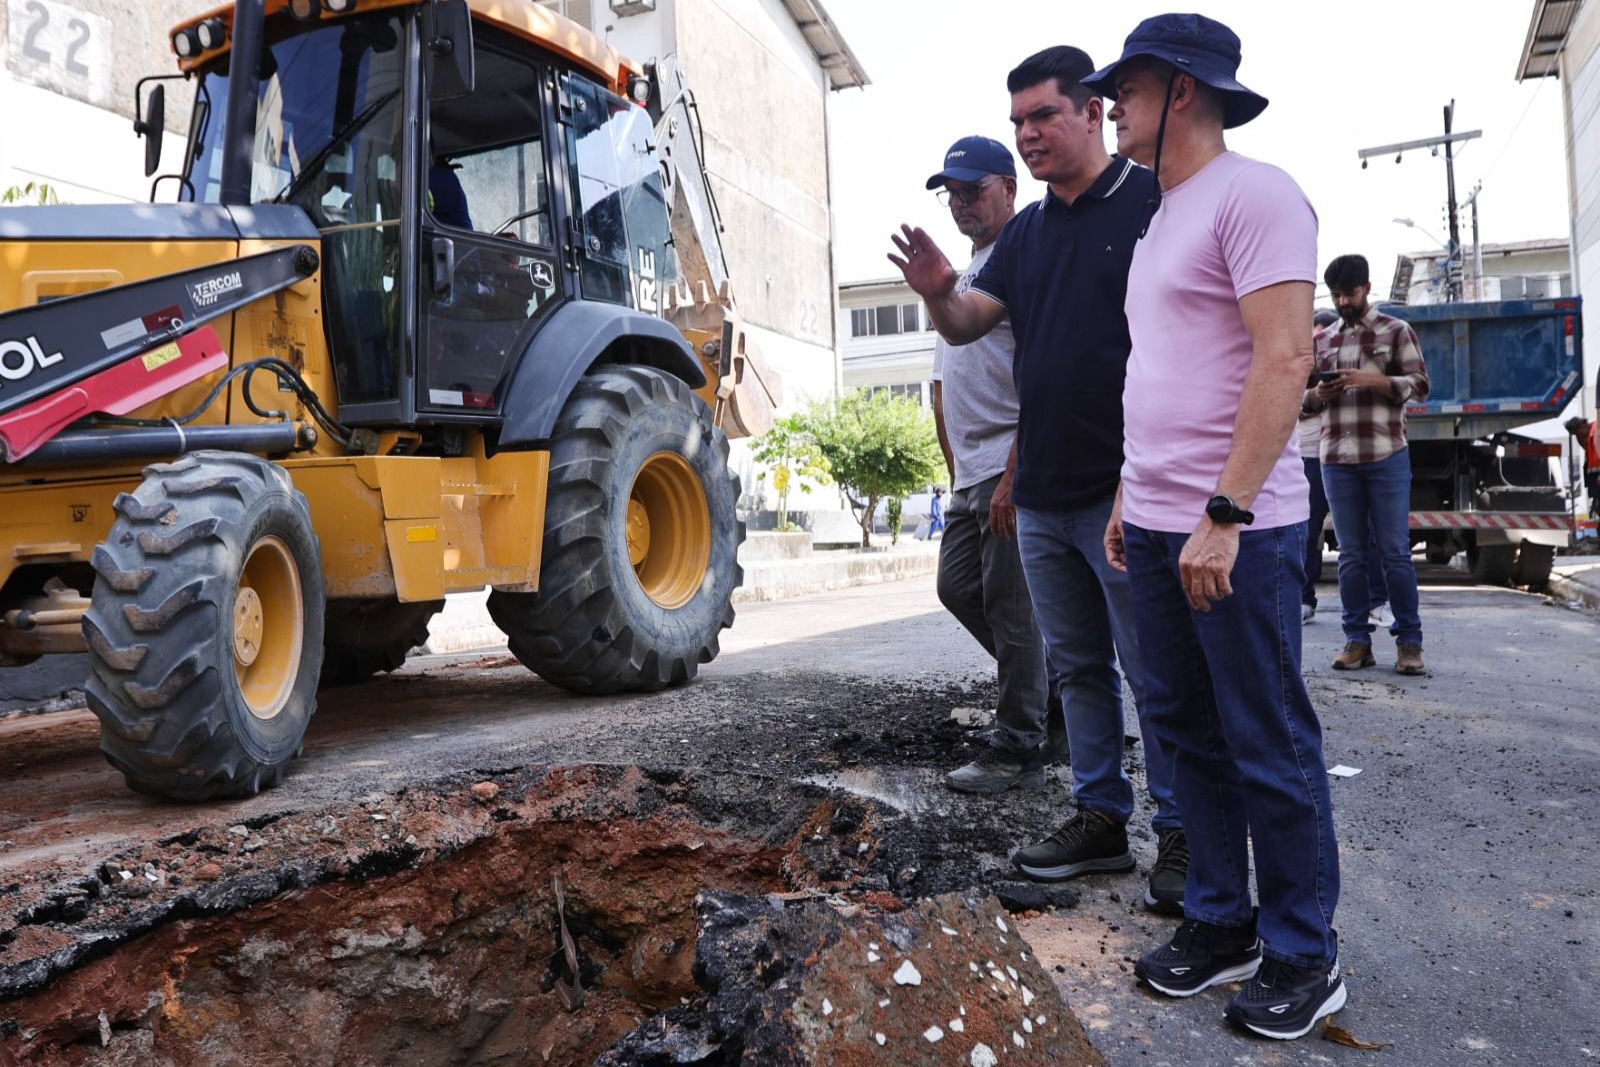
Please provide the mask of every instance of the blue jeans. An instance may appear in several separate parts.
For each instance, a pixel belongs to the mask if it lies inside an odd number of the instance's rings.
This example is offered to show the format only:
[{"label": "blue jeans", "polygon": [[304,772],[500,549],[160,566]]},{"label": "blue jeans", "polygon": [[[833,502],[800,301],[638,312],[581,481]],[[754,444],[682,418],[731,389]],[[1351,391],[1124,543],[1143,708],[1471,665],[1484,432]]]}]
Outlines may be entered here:
[{"label": "blue jeans", "polygon": [[1132,786],[1124,768],[1125,726],[1119,661],[1134,695],[1144,745],[1148,787],[1157,807],[1151,823],[1157,830],[1182,828],[1171,785],[1171,754],[1142,723],[1145,707],[1144,680],[1132,615],[1131,593],[1127,575],[1112,568],[1105,558],[1103,539],[1113,500],[1075,510],[1017,508],[1017,529],[1023,566],[1052,671],[1057,676],[1070,749],[1074,796],[1078,805],[1126,823],[1135,805]]},{"label": "blue jeans", "polygon": [[[1305,559],[1306,577],[1301,602],[1314,608],[1317,604],[1316,586],[1321,570],[1323,539],[1323,525],[1329,514],[1329,507],[1318,458],[1302,457],[1304,469],[1310,492],[1309,498],[1311,513],[1308,522],[1307,550]],[[1369,609],[1375,609],[1389,601],[1381,567],[1373,567],[1368,569],[1371,591]],[[1380,559],[1375,536],[1368,536],[1369,559]]]},{"label": "blue jeans", "polygon": [[1153,532],[1125,523],[1125,547],[1146,674],[1146,722],[1174,755],[1174,787],[1191,853],[1184,909],[1187,918],[1235,929],[1249,925],[1252,913],[1248,863],[1253,846],[1260,911],[1257,926],[1267,956],[1304,967],[1324,966],[1337,955],[1332,922],[1339,895],[1338,854],[1319,724],[1301,677],[1299,595],[1303,581],[1305,525],[1244,531],[1231,577],[1233,593],[1204,612],[1191,611],[1179,580],[1178,559],[1188,535]]},{"label": "blue jeans", "polygon": [[[1339,545],[1339,580],[1343,628],[1347,641],[1370,645],[1375,627],[1367,620],[1371,597],[1371,570],[1380,569],[1395,621],[1393,631],[1398,643],[1423,644],[1417,581],[1411,556],[1408,518],[1411,478],[1408,450],[1402,449],[1380,462],[1356,464],[1323,463],[1322,473]],[[1368,543],[1368,528],[1377,541],[1378,560],[1372,559]]]}]

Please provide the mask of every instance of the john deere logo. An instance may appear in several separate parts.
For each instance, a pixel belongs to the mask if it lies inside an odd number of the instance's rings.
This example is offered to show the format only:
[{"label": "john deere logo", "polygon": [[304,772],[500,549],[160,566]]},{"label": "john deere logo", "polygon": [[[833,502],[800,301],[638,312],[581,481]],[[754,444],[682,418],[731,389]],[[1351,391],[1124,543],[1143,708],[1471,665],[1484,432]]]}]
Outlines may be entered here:
[{"label": "john deere logo", "polygon": [[10,381],[22,381],[39,369],[62,362],[63,356],[61,352],[46,354],[37,338],[30,335],[26,340],[10,340],[0,341],[0,378]]},{"label": "john deere logo", "polygon": [[197,308],[207,308],[216,304],[223,296],[242,289],[242,279],[240,273],[235,271],[188,286],[193,302]]}]

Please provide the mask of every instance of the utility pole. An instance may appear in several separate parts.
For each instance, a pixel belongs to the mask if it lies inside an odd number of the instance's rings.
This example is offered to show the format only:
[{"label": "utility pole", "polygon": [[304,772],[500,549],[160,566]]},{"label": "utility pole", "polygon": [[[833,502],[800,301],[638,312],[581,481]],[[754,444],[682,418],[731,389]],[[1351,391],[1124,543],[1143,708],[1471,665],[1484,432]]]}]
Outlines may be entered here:
[{"label": "utility pole", "polygon": [[1440,145],[1444,146],[1447,175],[1447,209],[1449,232],[1447,271],[1447,298],[1453,302],[1462,299],[1462,256],[1453,167],[1453,144],[1481,137],[1482,130],[1452,133],[1454,104],[1453,100],[1443,108],[1444,136],[1361,149],[1357,152],[1364,170],[1370,157],[1395,153],[1395,162],[1399,164],[1405,151],[1429,147],[1436,156]]},{"label": "utility pole", "polygon": [[1447,291],[1452,302],[1462,300],[1462,270],[1458,212],[1453,169],[1453,144],[1450,139],[1453,118],[1454,100],[1443,107],[1443,118],[1445,139],[1444,143],[1447,175],[1449,240],[1449,257]]},{"label": "utility pole", "polygon": [[1473,276],[1474,281],[1473,300],[1485,300],[1482,284],[1483,276],[1482,250],[1479,235],[1477,199],[1481,191],[1481,181],[1474,186],[1465,205],[1471,209],[1471,223],[1473,262]]}]

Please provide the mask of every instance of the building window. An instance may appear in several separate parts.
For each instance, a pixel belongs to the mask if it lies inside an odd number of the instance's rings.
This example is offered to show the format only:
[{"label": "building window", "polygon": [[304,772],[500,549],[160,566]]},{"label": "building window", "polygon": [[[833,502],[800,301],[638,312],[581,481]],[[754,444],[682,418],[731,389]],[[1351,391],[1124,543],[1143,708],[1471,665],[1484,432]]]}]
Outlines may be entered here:
[{"label": "building window", "polygon": [[920,303],[911,303],[900,305],[883,305],[871,308],[851,309],[851,332],[853,337],[884,336],[920,332],[923,328],[920,316]]},{"label": "building window", "polygon": [[908,397],[925,409],[931,407],[931,381],[872,386],[867,389],[869,395],[875,397],[882,394],[897,397]]},{"label": "building window", "polygon": [[536,0],[537,3],[577,23],[587,29],[593,29],[592,14],[592,0]]}]

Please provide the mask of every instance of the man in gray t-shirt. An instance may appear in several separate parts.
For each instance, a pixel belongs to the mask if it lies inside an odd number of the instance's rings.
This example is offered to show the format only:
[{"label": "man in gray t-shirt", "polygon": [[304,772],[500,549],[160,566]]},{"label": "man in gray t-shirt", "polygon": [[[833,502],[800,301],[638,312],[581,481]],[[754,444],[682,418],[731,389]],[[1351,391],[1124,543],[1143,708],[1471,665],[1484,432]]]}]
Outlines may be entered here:
[{"label": "man in gray t-shirt", "polygon": [[[945,777],[950,788],[967,793],[999,793],[1011,788],[1039,788],[1045,784],[1044,764],[1064,752],[1064,734],[1058,700],[1051,699],[1044,649],[1023,574],[1015,531],[1015,511],[1009,504],[990,508],[996,486],[1012,477],[1007,469],[1018,420],[1018,401],[1013,380],[1014,345],[1009,323],[1003,322],[977,342],[959,347],[937,340],[933,376],[934,413],[952,487],[941,546],[937,586],[942,604],[998,660],[999,702],[991,749]],[[947,153],[944,169],[927,182],[948,205],[958,229],[973,241],[973,258],[958,286],[964,290],[977,274],[1014,209],[1016,182],[1012,154],[999,142],[976,136],[959,139]],[[1051,725],[1057,725],[1061,736],[1047,741]]]}]

